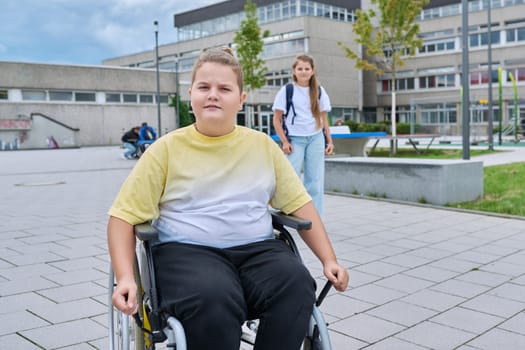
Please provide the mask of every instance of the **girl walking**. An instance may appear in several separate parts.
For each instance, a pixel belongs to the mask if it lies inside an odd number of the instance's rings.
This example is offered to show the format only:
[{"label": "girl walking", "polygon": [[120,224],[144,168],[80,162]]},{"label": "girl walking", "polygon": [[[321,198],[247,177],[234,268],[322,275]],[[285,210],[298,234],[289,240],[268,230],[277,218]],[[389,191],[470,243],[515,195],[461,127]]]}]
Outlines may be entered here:
[{"label": "girl walking", "polygon": [[291,104],[290,103],[290,87],[283,86],[276,95],[272,108],[274,112],[273,123],[274,128],[281,141],[283,151],[299,176],[304,172],[303,180],[305,188],[312,198],[314,204],[321,216],[323,212],[324,178],[324,166],[325,154],[331,154],[333,150],[333,145],[326,113],[331,110],[330,99],[324,88],[319,85],[316,78],[315,65],[313,58],[305,54],[297,56],[292,66],[293,86]]}]

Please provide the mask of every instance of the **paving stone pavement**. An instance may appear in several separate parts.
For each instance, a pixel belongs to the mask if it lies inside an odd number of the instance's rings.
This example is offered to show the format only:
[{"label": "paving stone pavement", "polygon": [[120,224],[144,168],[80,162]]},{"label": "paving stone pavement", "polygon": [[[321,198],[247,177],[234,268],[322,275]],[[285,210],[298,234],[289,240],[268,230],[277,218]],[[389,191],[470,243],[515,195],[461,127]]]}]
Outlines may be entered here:
[{"label": "paving stone pavement", "polygon": [[[408,350],[417,349],[506,350],[525,349],[525,222],[521,219],[455,211],[427,206],[326,194],[325,222],[340,261],[350,269],[350,288],[341,294],[331,291],[321,307],[329,323],[333,348],[337,350],[369,349]],[[0,350],[62,349],[73,350],[107,349],[107,299],[108,258],[105,233],[108,209],[122,182],[135,162],[119,159],[121,151],[118,147],[0,152]],[[321,286],[323,281],[320,264],[298,239],[306,264]]]}]

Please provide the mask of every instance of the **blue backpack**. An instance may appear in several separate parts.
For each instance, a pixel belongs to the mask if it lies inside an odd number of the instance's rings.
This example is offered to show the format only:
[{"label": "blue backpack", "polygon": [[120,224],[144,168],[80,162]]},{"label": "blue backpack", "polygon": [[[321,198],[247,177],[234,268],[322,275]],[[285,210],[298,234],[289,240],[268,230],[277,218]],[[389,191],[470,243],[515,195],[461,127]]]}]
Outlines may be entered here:
[{"label": "blue backpack", "polygon": [[[293,97],[294,87],[293,83],[288,83],[286,86],[286,109],[284,113],[283,114],[282,123],[282,127],[285,135],[288,140],[289,140],[288,133],[288,129],[286,125],[286,119],[290,112],[290,108],[292,109],[293,113],[291,124],[293,125],[296,116],[296,112],[293,103],[292,99]],[[321,98],[322,90],[320,86],[319,89],[319,99]],[[326,142],[326,135],[325,137],[325,144]]]}]

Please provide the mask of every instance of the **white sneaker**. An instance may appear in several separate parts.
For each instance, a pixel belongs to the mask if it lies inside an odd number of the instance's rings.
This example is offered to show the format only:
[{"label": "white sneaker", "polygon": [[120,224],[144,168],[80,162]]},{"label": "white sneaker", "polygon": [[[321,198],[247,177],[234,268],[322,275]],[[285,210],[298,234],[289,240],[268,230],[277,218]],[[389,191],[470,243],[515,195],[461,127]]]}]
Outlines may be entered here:
[{"label": "white sneaker", "polygon": [[129,159],[123,154],[121,154],[120,157],[122,159]]}]

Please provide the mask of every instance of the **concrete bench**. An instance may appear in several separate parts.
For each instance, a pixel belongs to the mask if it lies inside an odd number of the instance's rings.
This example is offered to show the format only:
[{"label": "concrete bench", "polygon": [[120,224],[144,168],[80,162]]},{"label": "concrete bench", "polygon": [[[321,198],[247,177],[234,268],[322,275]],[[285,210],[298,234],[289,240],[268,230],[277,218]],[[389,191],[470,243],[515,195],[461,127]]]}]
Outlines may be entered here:
[{"label": "concrete bench", "polygon": [[[357,132],[349,133],[349,129],[348,126],[338,126],[336,127],[330,127],[332,139],[334,144],[335,153],[332,157],[348,156],[366,157],[366,148],[370,139],[377,138],[386,137],[386,132]],[[272,139],[279,143],[279,139],[278,135],[271,135]]]},{"label": "concrete bench", "polygon": [[371,138],[377,138],[386,137],[386,132],[357,132],[351,133],[349,128],[346,124],[342,126],[331,126],[330,131],[334,145],[334,157],[345,156],[367,157],[366,148],[368,143]]},{"label": "concrete bench", "polygon": [[483,196],[483,162],[479,161],[396,158],[343,157],[341,158],[327,158],[325,162],[325,190],[328,191],[382,197],[392,199],[440,205],[476,200]]}]

